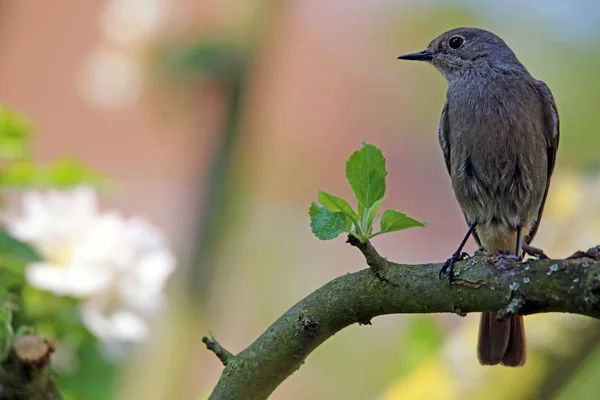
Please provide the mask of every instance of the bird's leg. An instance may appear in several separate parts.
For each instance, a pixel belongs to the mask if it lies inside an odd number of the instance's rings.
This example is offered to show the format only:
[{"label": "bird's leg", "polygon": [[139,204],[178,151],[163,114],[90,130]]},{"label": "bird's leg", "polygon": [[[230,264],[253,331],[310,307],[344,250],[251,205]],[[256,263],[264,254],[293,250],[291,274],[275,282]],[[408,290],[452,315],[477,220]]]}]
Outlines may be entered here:
[{"label": "bird's leg", "polygon": [[520,256],[521,244],[521,231],[522,227],[521,226],[517,226],[516,246],[515,255],[520,259],[518,260],[522,260],[522,256]]},{"label": "bird's leg", "polygon": [[514,253],[513,251],[506,249],[496,249],[494,253],[495,257],[495,263],[502,263],[508,261],[522,261],[522,256],[518,253],[520,253],[521,243],[521,232],[522,226],[517,226],[516,239],[516,245]]},{"label": "bird's leg", "polygon": [[448,276],[450,287],[452,286],[453,272],[455,262],[463,260],[469,254],[462,252],[462,251],[467,241],[471,235],[477,223],[472,223],[459,246],[455,252],[444,264],[441,269],[439,273],[439,277],[441,280],[444,275]]}]

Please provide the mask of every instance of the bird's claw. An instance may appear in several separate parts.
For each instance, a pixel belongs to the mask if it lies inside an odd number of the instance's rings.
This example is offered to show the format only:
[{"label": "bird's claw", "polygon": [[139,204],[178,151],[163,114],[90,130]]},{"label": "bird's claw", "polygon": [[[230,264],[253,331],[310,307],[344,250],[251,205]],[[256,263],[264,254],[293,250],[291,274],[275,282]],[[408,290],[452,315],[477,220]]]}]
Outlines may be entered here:
[{"label": "bird's claw", "polygon": [[452,281],[454,274],[454,264],[458,261],[462,261],[470,256],[465,252],[460,253],[456,252],[449,258],[446,261],[442,267],[439,272],[439,279],[443,279],[445,274],[448,278],[450,287],[452,287]]},{"label": "bird's claw", "polygon": [[541,260],[546,260],[550,259],[544,252],[543,250],[529,245],[525,243],[522,244],[522,249],[524,253],[533,257],[536,257]]}]

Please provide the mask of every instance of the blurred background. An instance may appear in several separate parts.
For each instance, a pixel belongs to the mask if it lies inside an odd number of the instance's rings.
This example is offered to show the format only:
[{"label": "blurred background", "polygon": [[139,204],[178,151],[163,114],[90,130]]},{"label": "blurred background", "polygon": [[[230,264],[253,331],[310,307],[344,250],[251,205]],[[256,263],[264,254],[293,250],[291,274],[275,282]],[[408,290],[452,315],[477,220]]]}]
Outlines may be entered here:
[{"label": "blurred background", "polygon": [[[509,44],[532,75],[550,85],[559,108],[562,134],[556,169],[543,222],[534,244],[553,257],[562,257],[600,243],[600,130],[597,125],[600,91],[600,3],[588,1],[465,1],[337,0],[320,1],[216,0],[68,0],[53,2],[2,0],[0,4],[0,102],[26,115],[36,128],[35,158],[42,163],[70,155],[114,178],[119,184],[101,192],[101,206],[147,217],[164,230],[176,255],[178,267],[169,284],[170,310],[153,325],[151,337],[127,354],[124,371],[105,399],[206,399],[219,377],[223,367],[199,340],[210,330],[233,353],[243,350],[289,307],[336,276],[365,268],[363,257],[340,239],[322,243],[310,233],[307,211],[319,188],[352,199],[344,174],[345,159],[365,141],[380,147],[387,157],[388,189],[385,205],[431,223],[428,227],[378,237],[373,244],[389,259],[405,263],[439,262],[451,255],[465,231],[465,223],[453,196],[437,140],[437,126],[447,84],[431,66],[396,61],[397,55],[421,50],[439,33],[458,26],[476,26],[495,32]],[[600,323],[583,317],[553,314],[526,317],[530,353],[524,369],[480,368],[475,353],[478,315],[398,315],[375,318],[372,326],[350,326],[317,349],[302,367],[274,392],[272,399],[551,399],[592,398],[600,392]],[[106,376],[89,371],[98,386],[106,385]]]}]

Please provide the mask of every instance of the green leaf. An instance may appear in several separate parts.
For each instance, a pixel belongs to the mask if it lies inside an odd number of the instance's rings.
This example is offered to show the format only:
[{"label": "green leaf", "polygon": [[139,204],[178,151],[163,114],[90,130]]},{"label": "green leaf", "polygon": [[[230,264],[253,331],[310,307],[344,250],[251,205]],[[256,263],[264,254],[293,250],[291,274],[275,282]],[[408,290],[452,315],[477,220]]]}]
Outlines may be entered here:
[{"label": "green leaf", "polygon": [[346,177],[360,205],[366,209],[371,208],[375,202],[383,198],[386,190],[386,184],[385,180],[387,173],[385,165],[385,159],[381,151],[376,147],[367,143],[359,150],[353,153],[349,158],[346,164]]},{"label": "green leaf", "polygon": [[309,214],[311,221],[311,230],[315,236],[322,240],[328,240],[336,238],[340,234],[344,232],[349,232],[351,227],[351,222],[343,212],[333,212],[324,207],[312,202],[312,203],[309,209]]},{"label": "green leaf", "polygon": [[14,334],[12,326],[12,311],[8,305],[3,305],[5,306],[0,307],[0,361],[4,360],[8,354],[12,346]]},{"label": "green leaf", "polygon": [[414,227],[426,227],[429,223],[419,221],[410,217],[405,214],[395,210],[389,209],[385,210],[381,218],[381,233],[396,231],[402,230]]},{"label": "green leaf", "polygon": [[7,187],[39,187],[43,188],[52,187],[69,187],[86,184],[93,185],[104,183],[107,179],[105,176],[76,161],[67,159],[62,159],[48,166],[40,166],[28,160],[20,160],[10,163],[0,171],[0,185]]},{"label": "green leaf", "polygon": [[36,332],[35,328],[33,326],[29,325],[22,325],[17,328],[17,329],[14,335],[15,339],[21,336],[31,334],[35,334]]},{"label": "green leaf", "polygon": [[46,172],[46,178],[49,184],[53,186],[66,187],[86,184],[93,185],[101,183],[107,178],[105,176],[84,165],[77,161],[69,159],[62,159],[49,166]]},{"label": "green leaf", "polygon": [[[358,205],[358,210],[359,220],[361,220],[361,222],[365,216],[365,211],[369,210],[365,208],[363,204],[359,202]],[[362,222],[361,223],[361,228],[362,226]]]},{"label": "green leaf", "polygon": [[318,204],[317,204],[313,201],[309,209],[309,217],[311,218],[311,222],[313,217],[314,216],[320,212],[320,209]]},{"label": "green leaf", "polygon": [[30,124],[23,118],[14,112],[9,110],[4,107],[0,106],[0,156],[7,159],[12,160],[21,158],[27,156],[30,150]]},{"label": "green leaf", "polygon": [[375,220],[380,207],[384,199],[385,198],[381,198],[373,204],[373,205],[368,211],[367,220],[366,220],[368,227],[371,227]]},{"label": "green leaf", "polygon": [[7,259],[14,263],[25,265],[36,261],[40,261],[41,259],[40,255],[28,244],[17,239],[5,230],[0,228],[0,263],[4,263]]},{"label": "green leaf", "polygon": [[335,212],[341,212],[345,214],[355,225],[358,225],[358,216],[348,201],[342,198],[328,193],[323,191],[318,191],[318,201],[330,211]]},{"label": "green leaf", "polygon": [[3,289],[14,291],[18,291],[21,287],[22,288],[25,282],[24,270],[20,273],[16,273],[5,268],[5,264],[3,261],[0,265],[0,282],[2,282]]},{"label": "green leaf", "polygon": [[15,238],[5,230],[0,228],[0,281],[3,288],[10,289],[14,288],[18,289],[22,287],[25,281],[24,271],[27,264],[41,260],[39,254],[29,245]]},{"label": "green leaf", "polygon": [[0,170],[0,184],[4,187],[26,187],[39,186],[42,180],[42,177],[38,167],[33,162],[26,160],[19,160],[10,163]]},{"label": "green leaf", "polygon": [[122,366],[117,362],[106,356],[100,343],[94,337],[88,337],[81,343],[72,357],[74,358],[75,370],[55,375],[61,394],[66,398],[92,400],[108,400],[117,398],[117,392],[119,388],[120,378],[124,372]]}]

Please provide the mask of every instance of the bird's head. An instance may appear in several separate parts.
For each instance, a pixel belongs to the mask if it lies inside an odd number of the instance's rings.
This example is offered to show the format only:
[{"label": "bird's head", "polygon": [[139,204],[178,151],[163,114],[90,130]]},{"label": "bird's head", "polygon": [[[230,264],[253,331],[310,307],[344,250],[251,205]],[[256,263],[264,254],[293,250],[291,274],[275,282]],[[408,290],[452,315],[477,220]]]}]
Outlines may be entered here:
[{"label": "bird's head", "polygon": [[513,52],[501,38],[490,32],[477,28],[468,28],[462,27],[445,32],[437,37],[421,52],[402,55],[397,59],[406,60],[413,60],[429,62],[435,67],[450,81],[455,78],[462,77],[466,74],[474,74],[495,71],[526,71]]}]

